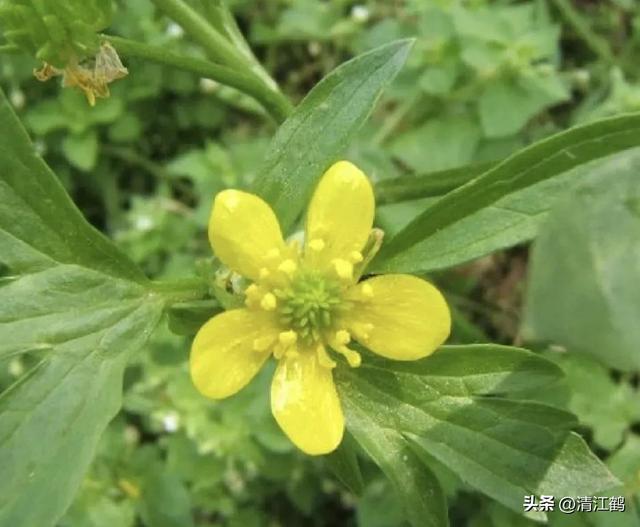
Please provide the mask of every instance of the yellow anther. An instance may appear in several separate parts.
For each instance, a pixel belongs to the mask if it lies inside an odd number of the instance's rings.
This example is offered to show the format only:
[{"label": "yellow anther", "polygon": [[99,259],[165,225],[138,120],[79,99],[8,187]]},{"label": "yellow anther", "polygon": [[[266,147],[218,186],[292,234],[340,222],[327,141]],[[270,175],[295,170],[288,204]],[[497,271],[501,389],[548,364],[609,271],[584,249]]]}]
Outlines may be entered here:
[{"label": "yellow anther", "polygon": [[341,346],[335,346],[335,351],[343,355],[346,359],[350,367],[359,367],[361,364],[361,358],[360,354],[356,351],[349,348],[343,345]]},{"label": "yellow anther", "polygon": [[270,270],[265,267],[264,267],[259,270],[259,278],[262,280],[266,279],[270,274]]},{"label": "yellow anther", "polygon": [[340,345],[345,345],[349,343],[351,339],[349,332],[343,329],[336,332],[335,337],[335,341]]},{"label": "yellow anther", "polygon": [[370,323],[357,323],[352,326],[353,333],[356,334],[358,339],[365,341],[369,339],[371,331],[374,329],[374,325]]},{"label": "yellow anther", "polygon": [[331,359],[323,345],[319,345],[316,349],[317,354],[319,363],[321,366],[326,368],[331,369],[335,368],[337,364],[333,359]]},{"label": "yellow anther", "polygon": [[266,337],[261,337],[254,339],[253,344],[253,350],[259,352],[266,351],[273,343],[275,339],[271,336],[264,336]]},{"label": "yellow anther", "polygon": [[342,259],[333,259],[332,262],[336,273],[339,278],[346,281],[348,280],[352,280],[353,276],[353,265],[352,263]]},{"label": "yellow anther", "polygon": [[286,259],[278,266],[278,270],[285,273],[286,274],[291,277],[295,272],[297,269],[297,265],[294,260],[290,259]]},{"label": "yellow anther", "polygon": [[365,283],[361,285],[360,291],[363,297],[369,299],[373,298],[374,295],[373,288],[371,285],[365,282]]},{"label": "yellow anther", "polygon": [[245,304],[249,307],[256,307],[260,301],[260,295],[261,295],[259,286],[255,284],[250,284],[245,291]]},{"label": "yellow anther", "polygon": [[322,251],[325,247],[325,242],[321,239],[317,238],[312,240],[308,243],[308,247],[312,250],[316,252],[318,252]]},{"label": "yellow anther", "polygon": [[280,344],[285,347],[288,347],[294,344],[297,340],[297,334],[292,330],[290,330],[285,332],[281,332],[278,337]]},{"label": "yellow anther", "polygon": [[275,296],[271,293],[266,293],[262,298],[260,302],[260,306],[267,311],[273,311],[277,305],[277,301]]},{"label": "yellow anther", "polygon": [[358,251],[352,251],[349,256],[350,261],[355,264],[359,263],[363,261],[363,255]]},{"label": "yellow anther", "polygon": [[269,260],[274,260],[280,258],[281,254],[279,249],[275,248],[273,248],[267,252],[266,257]]}]

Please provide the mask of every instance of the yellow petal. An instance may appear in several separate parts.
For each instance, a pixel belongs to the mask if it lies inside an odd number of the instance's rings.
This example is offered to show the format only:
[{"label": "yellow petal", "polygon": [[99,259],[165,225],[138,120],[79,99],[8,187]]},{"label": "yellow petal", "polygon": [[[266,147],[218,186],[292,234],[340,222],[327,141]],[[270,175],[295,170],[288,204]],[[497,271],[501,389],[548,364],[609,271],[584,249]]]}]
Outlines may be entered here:
[{"label": "yellow petal", "polygon": [[344,317],[343,323],[351,330],[354,337],[373,352],[388,358],[399,360],[415,360],[429,355],[446,340],[450,333],[451,321],[449,309],[441,293],[432,285],[424,280],[410,275],[397,274],[375,277],[363,282],[348,291],[347,298],[355,301],[355,305]]},{"label": "yellow petal", "polygon": [[268,257],[279,254],[285,247],[278,221],[270,206],[260,198],[252,194],[236,190],[225,190],[216,195],[209,224],[209,237],[214,253],[230,269],[248,278],[256,280],[260,277],[260,269],[268,267],[273,264]]},{"label": "yellow petal", "polygon": [[304,350],[292,356],[286,356],[281,359],[273,379],[271,390],[271,404],[272,412],[279,425],[294,444],[304,452],[310,455],[326,454],[336,449],[342,439],[344,428],[344,419],[340,403],[333,380],[331,369],[320,365],[317,354],[313,351]]},{"label": "yellow petal", "polygon": [[205,396],[216,399],[225,398],[237,392],[250,382],[270,355],[269,344],[277,339],[278,329],[273,318],[269,314],[242,309],[237,309],[224,312],[210,319],[198,332],[192,344],[190,359],[190,371],[194,385]]},{"label": "yellow petal", "polygon": [[356,255],[362,260],[360,253],[367,242],[373,224],[375,204],[373,189],[366,175],[350,162],[340,161],[330,167],[322,177],[310,202],[306,224],[306,233],[307,253],[327,266],[334,259],[349,259]]}]

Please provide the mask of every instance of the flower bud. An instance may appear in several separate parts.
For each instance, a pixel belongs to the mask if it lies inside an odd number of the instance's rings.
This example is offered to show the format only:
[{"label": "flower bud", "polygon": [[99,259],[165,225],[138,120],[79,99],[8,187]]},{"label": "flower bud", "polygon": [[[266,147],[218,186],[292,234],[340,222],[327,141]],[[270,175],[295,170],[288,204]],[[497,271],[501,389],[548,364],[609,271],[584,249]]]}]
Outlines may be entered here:
[{"label": "flower bud", "polygon": [[0,26],[6,40],[43,62],[62,69],[72,60],[80,60],[96,54],[100,46],[98,32],[106,28],[110,23],[112,12],[111,0],[0,0]]}]

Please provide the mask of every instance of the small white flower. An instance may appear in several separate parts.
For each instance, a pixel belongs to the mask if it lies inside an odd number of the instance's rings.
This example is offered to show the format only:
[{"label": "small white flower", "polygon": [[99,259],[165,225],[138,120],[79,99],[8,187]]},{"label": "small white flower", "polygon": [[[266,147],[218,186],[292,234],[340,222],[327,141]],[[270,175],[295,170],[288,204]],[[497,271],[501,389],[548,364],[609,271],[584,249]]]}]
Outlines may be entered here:
[{"label": "small white flower", "polygon": [[135,218],[135,229],[146,232],[152,229],[154,225],[154,220],[150,217],[145,215],[141,215]]},{"label": "small white flower", "polygon": [[353,20],[360,23],[364,23],[369,19],[370,15],[370,11],[366,6],[362,5],[354,5],[351,11],[351,16]]},{"label": "small white flower", "polygon": [[164,430],[168,433],[173,433],[177,431],[180,424],[180,420],[178,415],[174,411],[169,413],[165,414],[162,420]]}]

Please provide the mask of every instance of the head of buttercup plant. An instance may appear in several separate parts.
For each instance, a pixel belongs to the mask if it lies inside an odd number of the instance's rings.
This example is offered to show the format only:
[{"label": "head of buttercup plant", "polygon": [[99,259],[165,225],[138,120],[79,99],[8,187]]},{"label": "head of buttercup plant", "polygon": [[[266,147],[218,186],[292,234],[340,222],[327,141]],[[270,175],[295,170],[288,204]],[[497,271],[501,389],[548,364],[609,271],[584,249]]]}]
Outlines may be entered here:
[{"label": "head of buttercup plant", "polygon": [[247,385],[272,355],[278,363],[271,387],[271,408],[276,421],[293,443],[308,455],[328,454],[339,446],[344,430],[344,418],[333,378],[333,369],[341,362],[351,367],[360,366],[362,356],[349,344],[353,340],[375,353],[394,360],[417,360],[434,352],[448,337],[451,323],[449,309],[441,293],[430,283],[411,275],[391,274],[362,279],[364,268],[380,245],[381,232],[373,228],[375,201],[372,187],[366,176],[352,163],[341,161],[331,166],[321,179],[311,200],[307,214],[304,243],[285,241],[275,214],[266,202],[253,194],[228,189],[216,195],[209,225],[209,237],[214,253],[227,267],[251,281],[245,291],[245,307],[229,310],[213,317],[198,332],[193,342],[190,359],[191,376],[197,389],[208,398],[221,399],[233,395]]},{"label": "head of buttercup plant", "polygon": [[116,50],[99,36],[99,32],[108,27],[111,21],[113,9],[111,0],[0,0],[0,28],[6,40],[32,56],[42,63],[42,67],[33,73],[39,81],[46,81],[54,77],[62,77],[62,86],[81,89],[91,106],[95,105],[97,98],[109,97],[109,84],[127,75],[128,71],[122,64]]}]

